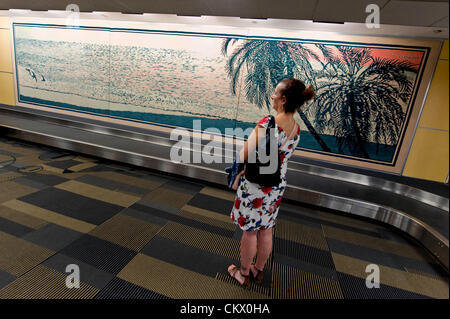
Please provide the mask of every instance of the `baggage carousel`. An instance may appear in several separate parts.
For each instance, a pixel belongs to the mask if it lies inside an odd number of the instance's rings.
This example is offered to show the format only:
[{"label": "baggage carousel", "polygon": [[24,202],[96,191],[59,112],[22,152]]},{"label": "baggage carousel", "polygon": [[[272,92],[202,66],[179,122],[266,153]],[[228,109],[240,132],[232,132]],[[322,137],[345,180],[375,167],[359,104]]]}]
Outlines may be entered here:
[{"label": "baggage carousel", "polygon": [[[227,219],[235,195],[226,189],[225,164],[181,164],[170,162],[170,148],[174,143],[166,133],[127,127],[14,106],[1,105],[0,110],[0,129],[2,136],[0,151],[0,172],[8,182],[23,183],[37,191],[2,200],[1,206],[16,211],[31,206],[44,209],[37,218],[55,227],[67,227],[78,234],[65,246],[51,247],[40,228],[12,226],[11,215],[2,211],[3,225],[1,230],[4,242],[11,243],[20,238],[34,238],[50,255],[27,270],[4,271],[0,279],[9,284],[0,289],[0,296],[11,296],[15,281],[18,286],[29,272],[59,273],[63,260],[73,258],[86,262],[86,269],[97,270],[116,276],[103,286],[93,282],[86,284],[97,292],[90,297],[106,297],[122,291],[128,284],[137,295],[180,298],[176,291],[166,291],[155,283],[138,282],[135,272],[146,262],[158,268],[193,272],[203,280],[213,280],[229,287],[235,285],[221,267],[229,262],[238,262],[240,231]],[[274,251],[262,286],[254,285],[250,292],[264,298],[392,298],[415,297],[448,298],[448,185],[408,179],[376,172],[369,172],[293,157],[289,164],[287,187],[278,226],[275,231]],[[131,196],[135,200],[115,205],[121,208],[92,221],[87,213],[65,206],[66,193],[93,199],[103,187],[105,196],[115,192]],[[114,244],[137,253],[134,258],[107,262],[108,258],[95,261],[95,256],[84,256],[80,248],[83,240],[95,250],[96,245]],[[380,265],[381,271],[390,274],[381,285],[387,289],[371,290],[365,287],[363,263]],[[144,224],[150,228],[145,238],[122,238],[114,232],[131,221]],[[281,276],[293,276],[298,283],[295,289],[288,290]],[[41,155],[32,159],[19,153],[21,148],[34,150]],[[218,290],[197,298],[221,298]],[[217,240],[228,242],[223,248],[210,245]],[[185,298],[196,298],[193,292],[183,292]],[[57,191],[63,200],[50,201]],[[414,275],[421,280],[416,288],[412,283]],[[77,201],[69,196],[66,201],[76,206]],[[66,216],[68,225],[59,220],[60,215]],[[188,258],[189,252],[198,256],[198,260]],[[140,185],[150,185],[145,192]],[[134,270],[127,274],[127,266]],[[425,289],[424,282],[432,283]],[[117,284],[122,289],[111,289]],[[134,182],[125,182],[130,177]],[[92,243],[101,239],[102,243]]]}]

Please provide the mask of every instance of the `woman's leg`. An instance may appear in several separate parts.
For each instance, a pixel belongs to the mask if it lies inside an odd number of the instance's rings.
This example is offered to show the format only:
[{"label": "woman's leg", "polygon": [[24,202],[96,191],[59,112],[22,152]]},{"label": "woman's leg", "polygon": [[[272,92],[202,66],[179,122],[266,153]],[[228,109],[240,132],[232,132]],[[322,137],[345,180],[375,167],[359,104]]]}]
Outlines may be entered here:
[{"label": "woman's leg", "polygon": [[[257,250],[257,231],[244,231],[241,238],[240,252],[241,260],[241,265],[240,270],[234,276],[242,285],[245,279],[241,275],[247,276],[249,275],[250,267]],[[228,269],[229,273],[233,276],[232,273],[232,269],[234,265],[230,265]]]},{"label": "woman's leg", "polygon": [[257,242],[257,259],[255,265],[257,269],[262,271],[272,251],[273,241],[272,232],[272,228],[267,229],[258,231]]},{"label": "woman's leg", "polygon": [[257,252],[257,231],[244,231],[241,240],[240,252],[241,258],[241,271],[243,275],[249,275],[250,266]]}]

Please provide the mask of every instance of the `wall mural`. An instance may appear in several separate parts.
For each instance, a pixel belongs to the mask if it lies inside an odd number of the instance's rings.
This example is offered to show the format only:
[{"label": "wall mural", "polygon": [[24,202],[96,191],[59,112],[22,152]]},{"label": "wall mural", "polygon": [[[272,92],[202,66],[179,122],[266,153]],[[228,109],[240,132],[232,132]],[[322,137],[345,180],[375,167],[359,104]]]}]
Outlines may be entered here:
[{"label": "wall mural", "polygon": [[202,128],[215,127],[224,133],[226,128],[240,127],[244,130],[253,126],[263,116],[272,113],[270,97],[276,84],[286,77],[296,77],[315,87],[317,96],[300,111],[296,118],[303,128],[299,149],[307,152],[346,157],[361,161],[393,166],[403,142],[404,133],[409,122],[417,90],[430,48],[309,40],[242,36],[219,34],[90,27],[69,28],[65,27],[22,23],[13,23],[13,30],[18,102],[46,107],[55,107],[165,126],[192,128],[193,119],[202,119]]}]

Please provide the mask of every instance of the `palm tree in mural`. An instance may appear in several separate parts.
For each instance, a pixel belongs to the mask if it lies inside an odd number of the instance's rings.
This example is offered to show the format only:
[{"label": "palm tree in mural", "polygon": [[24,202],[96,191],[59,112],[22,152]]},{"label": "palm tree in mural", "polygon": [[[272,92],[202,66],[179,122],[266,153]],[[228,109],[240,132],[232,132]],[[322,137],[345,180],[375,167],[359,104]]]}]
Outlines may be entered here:
[{"label": "palm tree in mural", "polygon": [[[236,94],[240,77],[244,72],[244,68],[247,72],[244,81],[246,96],[249,102],[256,104],[260,108],[266,107],[270,112],[270,97],[276,85],[285,78],[295,77],[305,80],[316,87],[316,83],[314,75],[314,71],[309,60],[320,60],[315,52],[303,46],[300,43],[288,42],[255,40],[245,40],[240,43],[229,58],[227,65],[227,70],[228,74],[231,79],[231,85],[232,93]],[[299,110],[299,115],[309,131],[324,151],[331,152],[330,148],[326,144],[317,132],[303,111]],[[223,55],[227,55],[228,47],[237,43],[240,39],[228,38],[222,42],[222,51]]]},{"label": "palm tree in mural", "polygon": [[323,70],[315,74],[319,83],[317,87],[317,94],[314,104],[317,131],[321,132],[330,127],[334,129],[334,134],[338,139],[339,152],[345,144],[353,155],[370,158],[365,146],[371,140],[377,144],[377,153],[379,144],[396,144],[400,135],[405,116],[401,103],[408,104],[414,86],[412,81],[405,72],[417,73],[415,65],[409,62],[390,59],[373,57],[369,48],[318,45],[326,60]]}]

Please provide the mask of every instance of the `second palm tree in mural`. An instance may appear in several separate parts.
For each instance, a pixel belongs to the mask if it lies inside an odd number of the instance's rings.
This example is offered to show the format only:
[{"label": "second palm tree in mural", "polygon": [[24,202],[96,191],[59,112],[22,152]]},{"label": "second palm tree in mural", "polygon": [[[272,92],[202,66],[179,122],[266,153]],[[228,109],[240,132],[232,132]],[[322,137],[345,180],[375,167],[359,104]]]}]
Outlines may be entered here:
[{"label": "second palm tree in mural", "polygon": [[[298,43],[256,40],[246,40],[241,42],[229,58],[227,66],[227,70],[228,74],[231,79],[231,86],[233,94],[236,94],[240,76],[245,74],[244,87],[248,101],[255,104],[260,108],[265,107],[270,111],[270,97],[276,85],[285,78],[296,77],[314,85],[315,81],[313,69],[308,59],[318,59],[317,55],[312,51]],[[302,110],[297,111],[305,125],[314,138],[324,151],[331,152],[330,148],[326,144],[321,137],[316,131],[310,121]],[[227,55],[228,46],[238,43],[239,39],[228,38],[223,41],[222,50],[222,54]],[[303,57],[303,59],[298,59],[298,57]]]},{"label": "second palm tree in mural", "polygon": [[328,46],[318,45],[327,63],[322,71],[315,75],[319,83],[317,89],[318,93],[315,102],[316,129],[320,132],[332,130],[338,141],[339,151],[342,152],[343,146],[347,146],[351,155],[366,158],[371,158],[366,146],[370,142],[376,143],[378,152],[378,145],[396,145],[405,121],[405,112],[401,104],[407,105],[413,89],[413,83],[407,72],[417,73],[417,71],[414,64],[400,60],[373,57],[370,49],[340,46]]},{"label": "second palm tree in mural", "polygon": [[[231,79],[231,88],[235,95],[240,77],[245,74],[244,87],[247,99],[261,108],[266,107],[270,110],[270,94],[278,82],[287,77],[296,77],[314,85],[316,92],[315,102],[306,113],[300,110],[299,114],[309,131],[324,151],[332,152],[320,135],[327,134],[336,136],[338,149],[333,152],[345,153],[343,149],[347,147],[351,156],[371,158],[366,146],[371,142],[380,145],[396,145],[406,118],[402,105],[407,105],[413,90],[413,83],[407,72],[417,73],[416,65],[408,62],[391,59],[373,57],[371,49],[345,46],[316,44],[307,46],[297,42],[290,42],[255,40],[241,41],[229,58],[226,70]],[[229,46],[238,42],[238,39],[224,39],[221,52],[226,55]],[[307,117],[315,119],[313,126]]]}]

